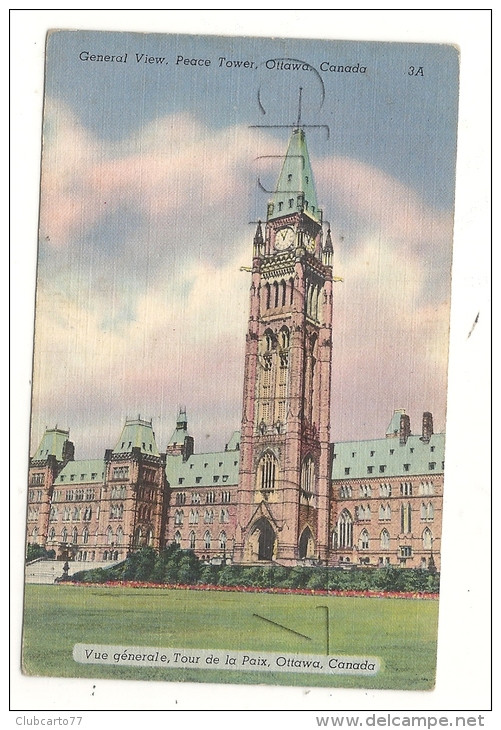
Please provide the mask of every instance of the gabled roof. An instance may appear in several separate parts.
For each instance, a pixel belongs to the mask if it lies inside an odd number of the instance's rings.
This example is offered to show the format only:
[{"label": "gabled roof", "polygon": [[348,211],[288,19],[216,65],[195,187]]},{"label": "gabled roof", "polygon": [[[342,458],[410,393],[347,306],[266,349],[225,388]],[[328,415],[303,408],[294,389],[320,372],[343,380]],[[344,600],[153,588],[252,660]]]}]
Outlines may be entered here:
[{"label": "gabled roof", "polygon": [[332,480],[380,478],[383,482],[386,477],[396,476],[407,477],[429,475],[443,473],[443,467],[445,447],[445,434],[433,434],[429,441],[425,441],[419,436],[409,436],[405,444],[401,444],[399,440],[386,438],[363,441],[351,441],[334,444],[332,467]]},{"label": "gabled roof", "polygon": [[56,428],[52,429],[47,429],[38,448],[33,457],[33,461],[46,460],[50,456],[54,456],[56,460],[62,462],[64,459],[64,447],[69,438],[69,431]]},{"label": "gabled roof", "polygon": [[104,479],[105,469],[105,462],[102,460],[89,460],[71,461],[66,464],[59,474],[54,483],[57,486],[62,485],[64,486],[73,485],[95,483],[102,483]]},{"label": "gabled roof", "polygon": [[[271,201],[273,207],[268,216],[268,220],[274,219],[296,211],[300,210],[317,222],[321,222],[321,213],[318,208],[313,175],[308,152],[304,130],[299,127],[293,130],[276,188]],[[298,199],[302,196],[302,203],[298,208]]]},{"label": "gabled roof", "polygon": [[139,418],[134,420],[126,420],[121,436],[113,450],[113,454],[131,454],[133,448],[139,448],[142,453],[159,457],[159,452],[156,443],[151,421],[140,420]]}]

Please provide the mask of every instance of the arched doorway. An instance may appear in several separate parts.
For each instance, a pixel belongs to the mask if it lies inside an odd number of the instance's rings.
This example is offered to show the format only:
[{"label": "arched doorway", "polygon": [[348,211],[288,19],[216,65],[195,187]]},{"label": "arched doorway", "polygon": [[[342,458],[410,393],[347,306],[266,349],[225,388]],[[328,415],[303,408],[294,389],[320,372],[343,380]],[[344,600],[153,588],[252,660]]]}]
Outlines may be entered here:
[{"label": "arched doorway", "polygon": [[299,558],[302,559],[310,558],[314,558],[314,541],[313,536],[309,527],[306,527],[303,531],[300,538],[299,543]]},{"label": "arched doorway", "polygon": [[248,544],[248,555],[250,560],[269,561],[273,560],[275,551],[276,535],[269,521],[263,517],[257,521],[252,529]]}]

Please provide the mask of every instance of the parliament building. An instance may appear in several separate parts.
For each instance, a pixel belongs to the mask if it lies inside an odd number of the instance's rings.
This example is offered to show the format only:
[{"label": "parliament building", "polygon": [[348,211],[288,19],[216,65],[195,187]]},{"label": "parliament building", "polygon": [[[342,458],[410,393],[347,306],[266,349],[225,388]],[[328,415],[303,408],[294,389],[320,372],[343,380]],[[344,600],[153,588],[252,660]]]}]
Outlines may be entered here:
[{"label": "parliament building", "polygon": [[423,413],[418,435],[411,432],[410,418],[403,409],[394,412],[385,433],[370,441],[331,442],[330,427],[332,344],[332,243],[330,230],[324,231],[322,210],[318,207],[304,130],[299,126],[293,130],[274,194],[268,205],[265,225],[258,223],[253,242],[249,314],[246,338],[241,429],[231,434],[223,452],[197,453],[184,408],[180,410],[171,438],[163,451],[159,449],[150,420],[127,420],[114,447],[105,451],[104,458],[78,461],[68,431],[48,428],[30,462],[27,522],[27,543],[41,545],[61,560],[90,561],[118,561],[146,544],[158,549],[175,542],[211,563],[353,566],[399,566],[440,570],[440,559],[445,435],[434,433],[432,413]]}]

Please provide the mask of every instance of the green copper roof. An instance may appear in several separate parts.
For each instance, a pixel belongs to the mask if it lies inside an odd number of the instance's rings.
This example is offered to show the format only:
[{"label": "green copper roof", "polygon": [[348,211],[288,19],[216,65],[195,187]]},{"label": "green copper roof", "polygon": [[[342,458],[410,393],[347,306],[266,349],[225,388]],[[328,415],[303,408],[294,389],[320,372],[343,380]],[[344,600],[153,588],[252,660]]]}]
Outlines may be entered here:
[{"label": "green copper roof", "polygon": [[105,462],[102,460],[85,460],[68,462],[59,474],[54,483],[56,485],[72,485],[94,483],[100,483],[104,480],[105,466]]},{"label": "green copper roof", "polygon": [[420,436],[409,436],[405,444],[400,444],[399,439],[379,439],[364,441],[354,441],[338,443],[334,445],[332,468],[332,480],[379,478],[383,480],[387,477],[395,476],[408,477],[443,473],[443,469],[445,446],[445,434],[433,434],[429,441],[423,441]]},{"label": "green copper roof", "polygon": [[185,462],[181,455],[167,456],[166,471],[167,480],[172,488],[205,487],[221,488],[238,485],[238,479],[240,451],[228,451],[204,454],[193,454]]},{"label": "green copper roof", "polygon": [[405,409],[399,409],[394,411],[394,413],[386,431],[386,437],[394,436],[398,436],[400,432],[400,420],[402,415],[405,415]]},{"label": "green copper roof", "polygon": [[275,191],[269,207],[268,221],[294,212],[301,211],[317,222],[321,222],[321,213],[318,208],[313,176],[308,152],[304,130],[299,128],[293,131]]},{"label": "green copper roof", "polygon": [[114,454],[130,454],[133,448],[139,448],[142,453],[159,457],[159,452],[156,443],[151,421],[137,419],[135,420],[127,420],[123,429],[121,436],[116,445],[113,451]]},{"label": "green copper roof", "polygon": [[32,460],[45,460],[49,456],[54,456],[57,461],[63,461],[64,444],[69,438],[69,431],[56,428],[52,429],[47,429],[45,432],[41,442]]},{"label": "green copper roof", "polygon": [[241,437],[240,431],[235,431],[232,435],[229,441],[226,445],[225,451],[230,451],[239,450],[240,444],[240,435]]}]

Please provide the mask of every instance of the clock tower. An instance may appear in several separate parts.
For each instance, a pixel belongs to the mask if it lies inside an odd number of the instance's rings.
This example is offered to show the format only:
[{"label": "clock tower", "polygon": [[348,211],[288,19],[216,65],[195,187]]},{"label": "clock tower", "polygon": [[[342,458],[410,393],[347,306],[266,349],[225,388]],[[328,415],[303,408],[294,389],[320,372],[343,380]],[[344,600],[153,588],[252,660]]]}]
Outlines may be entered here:
[{"label": "clock tower", "polygon": [[323,239],[322,212],[318,207],[304,129],[298,125],[293,131],[275,191],[269,203],[264,227],[259,223],[254,237],[250,305],[246,345],[238,502],[239,521],[235,537],[235,560],[246,563],[276,562],[284,565],[325,562],[328,556],[330,441],[330,400],[332,333],[332,243],[330,233]]}]

